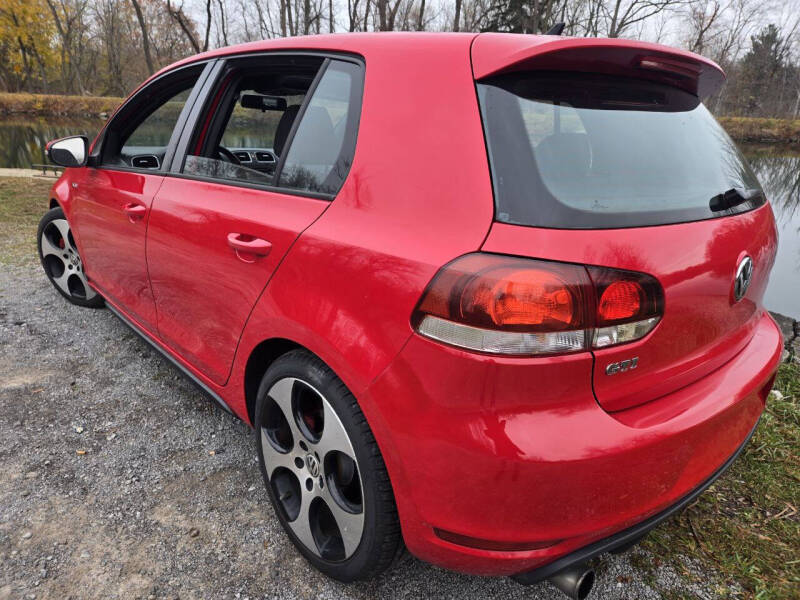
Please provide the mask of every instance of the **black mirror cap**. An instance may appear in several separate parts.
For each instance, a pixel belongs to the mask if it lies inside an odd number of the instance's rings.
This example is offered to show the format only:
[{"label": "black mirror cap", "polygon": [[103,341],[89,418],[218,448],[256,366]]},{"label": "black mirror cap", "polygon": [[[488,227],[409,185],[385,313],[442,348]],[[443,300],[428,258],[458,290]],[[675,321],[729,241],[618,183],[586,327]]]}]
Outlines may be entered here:
[{"label": "black mirror cap", "polygon": [[86,165],[88,156],[89,142],[87,136],[70,136],[48,142],[46,149],[46,153],[49,160],[54,164],[65,167],[81,167]]}]

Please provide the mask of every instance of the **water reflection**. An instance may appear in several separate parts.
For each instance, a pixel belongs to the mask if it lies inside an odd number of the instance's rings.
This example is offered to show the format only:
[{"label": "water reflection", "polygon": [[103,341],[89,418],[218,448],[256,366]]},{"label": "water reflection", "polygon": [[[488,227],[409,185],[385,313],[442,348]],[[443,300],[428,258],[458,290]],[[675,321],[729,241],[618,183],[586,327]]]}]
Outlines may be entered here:
[{"label": "water reflection", "polygon": [[48,141],[69,135],[87,135],[91,141],[105,122],[99,119],[83,120],[61,119],[56,121],[46,120],[21,120],[4,118],[0,123],[0,168],[30,168],[32,164],[43,164],[47,162],[44,153],[44,147]]},{"label": "water reflection", "polygon": [[777,256],[765,297],[765,304],[768,309],[800,320],[800,151],[766,147],[750,146],[742,146],[743,150],[771,202],[779,230],[779,244]]}]

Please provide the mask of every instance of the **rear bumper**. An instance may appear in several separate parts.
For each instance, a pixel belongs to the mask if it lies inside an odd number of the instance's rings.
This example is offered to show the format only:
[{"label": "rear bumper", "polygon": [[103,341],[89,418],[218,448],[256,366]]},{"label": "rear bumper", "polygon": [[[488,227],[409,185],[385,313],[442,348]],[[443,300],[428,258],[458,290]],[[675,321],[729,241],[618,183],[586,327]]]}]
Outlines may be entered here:
[{"label": "rear bumper", "polygon": [[674,504],[649,518],[635,525],[601,540],[592,543],[531,571],[515,575],[514,579],[523,584],[534,584],[544,580],[562,570],[578,564],[584,563],[601,554],[624,548],[639,541],[651,530],[683,509],[691,503],[720,477],[735,461],[743,451],[754,434],[757,427],[758,422],[733,455],[704,482]]},{"label": "rear bumper", "polygon": [[[592,356],[585,354],[539,359],[508,359],[470,354],[413,336],[396,360],[372,383],[363,405],[380,445],[392,479],[406,545],[417,557],[444,567],[477,574],[546,577],[545,565],[563,566],[612,546],[620,546],[681,507],[684,499],[700,493],[743,446],[759,419],[782,348],[780,333],[768,314],[763,315],[749,344],[726,365],[702,379],[671,394],[632,409],[610,414],[599,407],[590,389]],[[488,542],[477,547],[456,544],[438,537],[436,529]],[[487,550],[498,545],[531,548],[511,551]]]}]

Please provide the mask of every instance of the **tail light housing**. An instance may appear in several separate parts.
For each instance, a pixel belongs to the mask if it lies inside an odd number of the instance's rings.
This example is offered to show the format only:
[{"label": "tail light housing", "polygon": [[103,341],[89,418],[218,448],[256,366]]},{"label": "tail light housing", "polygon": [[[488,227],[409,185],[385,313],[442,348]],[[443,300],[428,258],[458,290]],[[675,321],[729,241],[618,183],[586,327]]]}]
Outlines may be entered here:
[{"label": "tail light housing", "polygon": [[543,355],[575,352],[629,342],[645,336],[658,322],[663,311],[663,291],[656,279],[643,273],[474,252],[459,258],[440,270],[426,289],[412,316],[412,324],[419,334],[444,343],[484,353],[515,355]]}]

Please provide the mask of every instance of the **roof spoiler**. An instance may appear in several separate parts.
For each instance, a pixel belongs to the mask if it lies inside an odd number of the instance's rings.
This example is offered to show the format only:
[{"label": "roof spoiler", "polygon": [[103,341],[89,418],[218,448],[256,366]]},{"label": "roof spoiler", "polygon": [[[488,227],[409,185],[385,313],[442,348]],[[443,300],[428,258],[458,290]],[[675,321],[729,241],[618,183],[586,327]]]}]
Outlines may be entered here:
[{"label": "roof spoiler", "polygon": [[593,38],[557,38],[541,36],[484,33],[477,36],[472,46],[473,73],[476,80],[506,73],[535,70],[566,71],[601,73],[655,81],[683,89],[703,99],[718,91],[725,78],[725,73],[716,63],[697,54],[652,43],[617,39]]}]

